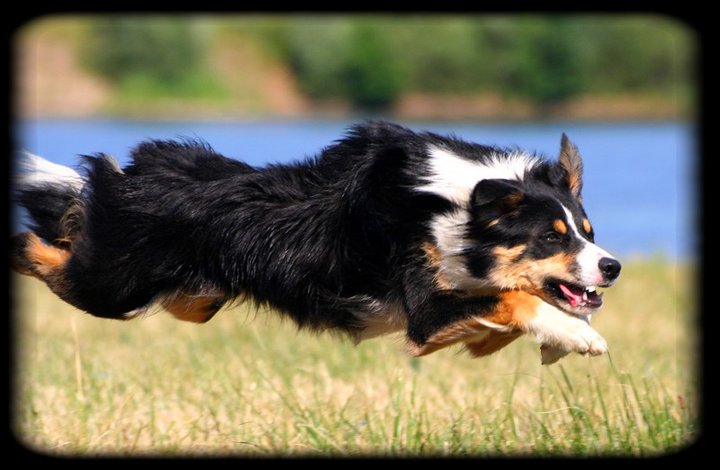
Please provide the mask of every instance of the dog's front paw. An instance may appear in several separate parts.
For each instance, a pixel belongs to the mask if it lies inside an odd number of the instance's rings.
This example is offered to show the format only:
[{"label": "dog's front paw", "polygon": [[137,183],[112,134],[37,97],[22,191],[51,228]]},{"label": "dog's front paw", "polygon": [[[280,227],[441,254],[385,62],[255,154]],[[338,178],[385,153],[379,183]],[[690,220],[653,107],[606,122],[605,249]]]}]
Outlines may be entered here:
[{"label": "dog's front paw", "polygon": [[595,356],[605,353],[608,349],[606,340],[595,330],[581,320],[578,320],[576,325],[570,323],[570,327],[566,330],[556,332],[555,338],[556,342],[553,346],[572,352],[576,352],[582,354],[588,354]]},{"label": "dog's front paw", "polygon": [[552,364],[574,351],[584,355],[588,354],[594,356],[600,355],[608,351],[606,340],[593,329],[586,324],[584,328],[579,326],[578,333],[563,337],[557,335],[553,344],[543,343],[540,348],[541,354],[541,365],[547,365]]},{"label": "dog's front paw", "polygon": [[587,355],[597,356],[608,351],[607,341],[589,325],[586,319],[569,315],[547,304],[542,304],[533,319],[526,324],[527,333],[536,338],[541,344],[541,364],[551,364],[572,352]]},{"label": "dog's front paw", "polygon": [[585,353],[593,356],[597,356],[602,354],[608,352],[608,346],[606,340],[595,330],[588,325],[586,325],[582,332],[583,341],[587,344],[587,349]]}]

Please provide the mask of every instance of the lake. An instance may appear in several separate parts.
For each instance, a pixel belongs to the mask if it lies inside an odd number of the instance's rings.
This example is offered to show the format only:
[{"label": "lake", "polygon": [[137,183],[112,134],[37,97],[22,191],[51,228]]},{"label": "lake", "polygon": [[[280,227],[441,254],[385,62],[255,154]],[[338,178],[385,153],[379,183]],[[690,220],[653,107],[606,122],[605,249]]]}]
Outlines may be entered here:
[{"label": "lake", "polygon": [[[698,162],[695,127],[689,122],[562,122],[538,123],[400,122],[412,129],[454,134],[469,141],[504,146],[515,146],[556,158],[563,131],[578,145],[584,161],[584,205],[595,229],[597,243],[618,257],[659,256],[675,259],[694,259],[697,254],[697,197],[699,193]],[[16,146],[63,165],[77,165],[79,154],[108,153],[127,163],[129,150],[143,139],[200,138],[209,143],[216,151],[258,166],[273,162],[287,162],[315,154],[341,136],[354,121],[324,120],[264,120],[211,122],[173,121],[144,121],[105,119],[72,120],[64,119],[41,119],[16,122]]]}]

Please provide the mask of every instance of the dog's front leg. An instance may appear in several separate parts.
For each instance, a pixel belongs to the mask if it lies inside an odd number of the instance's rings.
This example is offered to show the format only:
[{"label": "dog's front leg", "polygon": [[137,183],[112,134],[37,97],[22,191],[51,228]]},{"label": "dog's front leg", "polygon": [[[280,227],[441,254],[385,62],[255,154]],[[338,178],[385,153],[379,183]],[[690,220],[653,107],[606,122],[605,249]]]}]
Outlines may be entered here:
[{"label": "dog's front leg", "polygon": [[[420,310],[413,311],[409,319],[408,349],[411,354],[417,356],[425,355],[454,344],[464,343],[471,354],[476,357],[488,355],[501,349],[523,334],[528,334],[541,343],[541,364],[551,364],[573,351],[582,354],[598,355],[607,351],[607,342],[589,324],[589,320],[569,315],[536,297],[521,291],[506,291],[495,297],[463,297],[451,295],[430,295]],[[425,331],[424,335],[416,334]]]},{"label": "dog's front leg", "polygon": [[[532,318],[519,325],[523,331],[541,343],[541,364],[551,364],[573,351],[581,354],[599,355],[608,351],[607,341],[590,326],[590,318],[570,315],[543,301],[539,301],[534,310]],[[530,295],[523,293],[519,295]]]},{"label": "dog's front leg", "polygon": [[475,320],[487,326],[491,331],[478,341],[471,338],[466,343],[467,349],[475,356],[484,356],[504,347],[503,340],[518,332],[525,333],[537,340],[541,345],[541,363],[545,365],[554,363],[571,352],[583,354],[597,355],[607,352],[607,342],[589,324],[590,318],[570,315],[545,302],[540,298],[522,291],[506,291],[498,295],[499,301],[490,311],[485,312]]}]

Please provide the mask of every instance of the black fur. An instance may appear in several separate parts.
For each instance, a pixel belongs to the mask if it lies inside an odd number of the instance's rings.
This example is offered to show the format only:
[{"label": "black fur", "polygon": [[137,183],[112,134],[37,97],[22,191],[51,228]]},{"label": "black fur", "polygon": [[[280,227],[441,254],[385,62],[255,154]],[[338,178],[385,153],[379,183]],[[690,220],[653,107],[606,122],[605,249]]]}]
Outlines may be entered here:
[{"label": "black fur", "polygon": [[61,220],[70,206],[79,196],[79,192],[70,185],[45,184],[36,186],[21,188],[17,191],[16,201],[28,210],[31,220],[29,228],[42,238],[50,241],[54,241],[63,237],[61,226]]}]

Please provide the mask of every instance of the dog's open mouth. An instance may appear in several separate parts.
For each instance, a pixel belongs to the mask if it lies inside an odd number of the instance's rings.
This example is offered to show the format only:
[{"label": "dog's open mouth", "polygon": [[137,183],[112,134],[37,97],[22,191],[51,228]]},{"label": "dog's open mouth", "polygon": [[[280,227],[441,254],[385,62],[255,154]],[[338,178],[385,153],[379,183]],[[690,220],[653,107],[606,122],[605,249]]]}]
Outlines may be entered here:
[{"label": "dog's open mouth", "polygon": [[604,295],[596,290],[598,286],[583,286],[565,281],[555,280],[550,280],[546,285],[546,290],[557,300],[562,304],[558,306],[573,314],[589,314],[598,309],[603,305],[602,296]]}]

